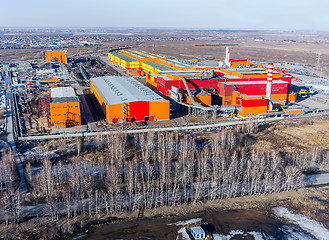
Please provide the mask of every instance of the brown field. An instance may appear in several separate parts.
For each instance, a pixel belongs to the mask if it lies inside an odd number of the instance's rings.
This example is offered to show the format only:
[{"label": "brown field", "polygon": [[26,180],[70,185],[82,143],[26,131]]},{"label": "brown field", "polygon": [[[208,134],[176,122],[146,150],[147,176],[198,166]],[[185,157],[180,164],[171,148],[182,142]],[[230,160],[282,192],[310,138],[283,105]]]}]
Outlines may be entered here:
[{"label": "brown field", "polygon": [[257,141],[253,147],[261,146],[264,150],[268,150],[275,149],[287,153],[306,153],[311,151],[312,149],[317,148],[320,150],[324,150],[329,149],[329,123],[327,117],[326,119],[312,120],[305,120],[300,122],[280,124],[276,124],[263,131],[256,135]]},{"label": "brown field", "polygon": [[[67,48],[68,56],[79,54],[90,54],[95,56],[98,54],[106,54],[109,49],[121,47],[133,47],[150,52],[165,54],[171,56],[188,59],[196,57],[214,60],[224,60],[225,56],[225,46],[230,46],[231,58],[247,58],[254,61],[291,62],[307,64],[312,67],[316,65],[316,58],[319,52],[322,56],[321,63],[324,70],[329,71],[329,50],[328,35],[323,33],[277,32],[247,32],[196,31],[177,31],[163,32],[162,31],[150,33],[136,33],[136,36],[148,38],[153,36],[164,37],[190,37],[195,40],[189,40],[179,41],[175,40],[171,41],[154,41],[148,40],[138,42],[129,40],[120,42],[104,42],[102,46],[98,46],[71,48]],[[0,49],[0,62],[21,58],[22,60],[37,59],[41,59],[41,54],[44,49]],[[266,41],[255,41],[255,39],[263,39]],[[283,40],[296,41],[294,42],[283,42]]]}]

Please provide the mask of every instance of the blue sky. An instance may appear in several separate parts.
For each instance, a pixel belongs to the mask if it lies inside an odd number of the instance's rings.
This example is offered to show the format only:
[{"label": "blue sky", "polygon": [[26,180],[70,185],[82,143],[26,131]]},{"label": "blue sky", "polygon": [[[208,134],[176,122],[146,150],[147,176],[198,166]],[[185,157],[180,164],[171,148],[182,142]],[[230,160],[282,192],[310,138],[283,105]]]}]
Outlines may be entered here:
[{"label": "blue sky", "polygon": [[264,0],[182,0],[63,0],[15,0],[13,1],[2,1],[0,5],[0,26],[53,27],[153,27],[224,29],[266,29],[299,30],[329,30],[329,1],[323,0],[274,0],[270,1]]}]

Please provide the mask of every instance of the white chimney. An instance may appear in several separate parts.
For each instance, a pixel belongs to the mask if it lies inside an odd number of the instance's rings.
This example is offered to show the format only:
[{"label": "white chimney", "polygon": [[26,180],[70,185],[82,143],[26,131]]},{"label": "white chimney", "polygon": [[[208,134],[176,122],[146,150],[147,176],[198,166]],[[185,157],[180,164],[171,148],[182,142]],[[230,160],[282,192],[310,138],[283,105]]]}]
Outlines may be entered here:
[{"label": "white chimney", "polygon": [[273,63],[269,63],[268,65],[267,72],[267,76],[266,93],[266,99],[271,100],[272,86],[273,70]]},{"label": "white chimney", "polygon": [[230,58],[229,47],[226,47],[226,54],[225,63],[227,67],[230,67],[230,61],[229,63]]}]

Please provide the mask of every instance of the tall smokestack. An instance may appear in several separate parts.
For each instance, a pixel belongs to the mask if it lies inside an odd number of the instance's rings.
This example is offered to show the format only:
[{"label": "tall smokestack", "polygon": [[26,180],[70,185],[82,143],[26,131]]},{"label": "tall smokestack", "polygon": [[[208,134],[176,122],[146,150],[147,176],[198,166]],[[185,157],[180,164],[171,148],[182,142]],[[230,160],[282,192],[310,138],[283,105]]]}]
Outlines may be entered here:
[{"label": "tall smokestack", "polygon": [[230,58],[229,47],[226,47],[226,52],[225,65],[228,67],[230,67],[230,61],[229,63]]},{"label": "tall smokestack", "polygon": [[267,72],[267,77],[266,94],[266,99],[271,100],[272,86],[273,69],[273,63],[269,63],[268,65]]}]

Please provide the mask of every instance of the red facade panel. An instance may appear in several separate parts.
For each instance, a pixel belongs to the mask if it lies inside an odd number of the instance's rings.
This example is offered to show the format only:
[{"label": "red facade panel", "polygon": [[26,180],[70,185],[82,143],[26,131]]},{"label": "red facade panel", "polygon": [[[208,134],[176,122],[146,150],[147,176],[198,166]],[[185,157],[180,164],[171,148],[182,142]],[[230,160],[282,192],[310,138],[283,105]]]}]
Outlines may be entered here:
[{"label": "red facade panel", "polygon": [[252,84],[250,85],[235,85],[235,91],[237,91],[242,94],[251,95],[265,95],[266,93],[266,84]]},{"label": "red facade panel", "polygon": [[[216,78],[218,79],[200,80],[202,79],[191,80],[187,80],[188,84],[191,89],[201,88],[205,88],[214,89],[218,90],[219,94],[223,96],[227,96],[231,95],[233,90],[238,91],[242,94],[253,95],[266,95],[266,83],[262,84],[239,85],[238,81],[239,82],[245,82],[266,81],[266,78],[248,78],[230,79]],[[185,89],[185,86],[182,81],[176,80],[165,80],[159,76],[157,79],[157,90],[168,97],[168,90],[173,86],[181,89]],[[282,77],[280,78],[273,78],[273,81],[278,80],[284,81],[284,83],[273,83],[272,88],[272,94],[287,94],[288,91],[290,91],[291,77]],[[225,81],[228,82],[238,82],[234,85],[225,85]]]},{"label": "red facade panel", "polygon": [[243,107],[256,107],[267,106],[268,104],[268,100],[266,99],[260,99],[248,100],[244,99],[240,99],[236,101]]},{"label": "red facade panel", "polygon": [[149,102],[144,102],[140,101],[138,102],[131,102],[130,105],[130,116],[131,118],[135,117],[135,120],[138,121],[144,121],[146,116],[149,116]]},{"label": "red facade panel", "polygon": [[[253,84],[249,85],[235,85],[235,90],[241,93],[241,94],[252,95],[266,95],[266,84]],[[272,88],[272,94],[287,94],[288,90],[288,83],[273,83]]]},{"label": "red facade panel", "polygon": [[219,84],[219,86],[217,90],[218,90],[219,95],[224,96],[232,96],[233,92],[233,90],[236,88],[232,85],[229,85]]}]

